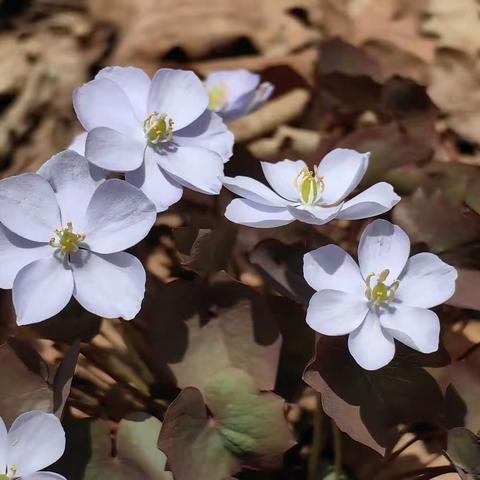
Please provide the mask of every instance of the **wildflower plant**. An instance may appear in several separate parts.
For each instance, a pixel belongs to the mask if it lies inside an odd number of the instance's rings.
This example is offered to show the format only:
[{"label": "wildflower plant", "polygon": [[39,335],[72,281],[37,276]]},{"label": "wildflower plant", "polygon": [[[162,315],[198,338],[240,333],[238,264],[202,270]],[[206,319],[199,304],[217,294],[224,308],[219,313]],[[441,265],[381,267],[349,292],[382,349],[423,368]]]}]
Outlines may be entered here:
[{"label": "wildflower plant", "polygon": [[[410,240],[412,230],[401,214],[401,193],[409,186],[392,175],[387,182],[376,164],[379,152],[363,148],[334,148],[321,159],[258,161],[242,147],[232,163],[234,136],[227,125],[263,107],[275,89],[258,74],[243,70],[212,72],[202,80],[193,71],[161,68],[151,78],[140,68],[112,66],[101,69],[93,79],[73,91],[73,108],[83,130],[66,149],[45,162],[36,173],[23,173],[0,180],[0,288],[11,291],[18,339],[9,339],[0,349],[0,479],[40,480],[70,478],[140,478],[148,480],[224,480],[244,470],[273,470],[280,467],[288,449],[293,463],[289,473],[293,479],[311,448],[309,479],[320,478],[321,408],[334,420],[335,453],[339,455],[340,430],[381,454],[391,452],[402,430],[426,424],[445,430],[446,409],[444,369],[434,378],[428,367],[444,368],[441,305],[454,297],[458,271],[449,263],[450,245],[428,249],[432,236]],[[302,420],[315,409],[312,446],[290,449],[312,435]],[[37,355],[49,349],[64,358],[53,370]],[[78,452],[87,442],[90,456],[77,468]],[[185,188],[194,191],[166,215],[160,214],[181,200]],[[311,408],[311,393],[300,379],[320,393]],[[42,471],[53,463],[55,473]],[[67,442],[61,420],[63,413]]]}]

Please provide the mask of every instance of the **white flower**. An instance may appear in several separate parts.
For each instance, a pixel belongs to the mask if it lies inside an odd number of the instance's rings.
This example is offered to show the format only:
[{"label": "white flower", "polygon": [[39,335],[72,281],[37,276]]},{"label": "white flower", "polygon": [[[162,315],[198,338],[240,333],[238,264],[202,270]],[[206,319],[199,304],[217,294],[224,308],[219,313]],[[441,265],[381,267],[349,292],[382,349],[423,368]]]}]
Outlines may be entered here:
[{"label": "white flower", "polygon": [[73,96],[74,107],[80,123],[88,133],[85,146],[85,156],[90,162],[106,170],[125,173],[126,180],[138,187],[155,203],[158,211],[163,211],[180,199],[184,187],[208,194],[218,194],[222,186],[220,178],[223,174],[223,165],[232,155],[233,137],[219,116],[208,109],[208,96],[199,78],[191,71],[164,69],[158,70],[152,80],[140,69],[132,67],[108,67],[100,71],[94,79],[76,90]]},{"label": "white flower", "polygon": [[122,251],[136,244],[147,235],[156,218],[155,206],[140,190],[124,181],[116,179],[105,180],[101,177],[92,177],[89,164],[85,158],[69,150],[55,156],[43,165],[37,174],[28,173],[0,180],[0,288],[13,288],[13,300],[19,325],[40,322],[60,312],[68,303],[72,294],[83,307],[93,313],[108,318],[122,317],[130,320],[138,313],[144,294],[146,274],[140,261],[130,254]]},{"label": "white flower", "polygon": [[43,469],[54,463],[63,455],[65,448],[65,435],[62,425],[56,416],[39,411],[32,411],[23,414],[16,418],[8,432],[1,417],[0,420],[0,479],[45,480],[65,480],[64,476],[51,472],[39,472]]},{"label": "white flower", "polygon": [[252,73],[246,70],[240,69],[241,70],[219,71],[210,73],[205,80],[205,84],[209,97],[209,108],[217,113],[228,123],[252,112],[260,107],[269,99],[273,92],[274,88],[270,82],[266,82],[260,83],[260,76]]},{"label": "white flower", "polygon": [[388,364],[394,356],[395,351],[394,338],[419,352],[430,353],[438,349],[440,326],[438,316],[429,309],[446,301],[454,294],[457,271],[430,253],[420,253],[409,258],[410,244],[408,237],[402,229],[384,220],[375,220],[363,232],[358,249],[359,267],[347,252],[335,245],[327,245],[304,255],[304,276],[310,286],[316,290],[309,303],[306,321],[311,328],[324,335],[348,335],[348,346],[351,354],[360,366],[368,370],[378,369]]},{"label": "white flower", "polygon": [[224,186],[243,198],[233,200],[226,209],[225,216],[233,222],[254,227],[267,228],[285,225],[297,220],[311,224],[322,225],[335,218],[352,220],[376,216],[389,210],[401,199],[395,193],[391,185],[385,182],[377,183],[348,201],[343,201],[358,185],[368,168],[369,154],[361,154],[353,150],[343,149],[335,149],[326,155],[317,167],[311,172],[303,161],[284,160],[276,163],[261,162],[264,174],[272,189],[254,179],[242,176],[223,178]]}]

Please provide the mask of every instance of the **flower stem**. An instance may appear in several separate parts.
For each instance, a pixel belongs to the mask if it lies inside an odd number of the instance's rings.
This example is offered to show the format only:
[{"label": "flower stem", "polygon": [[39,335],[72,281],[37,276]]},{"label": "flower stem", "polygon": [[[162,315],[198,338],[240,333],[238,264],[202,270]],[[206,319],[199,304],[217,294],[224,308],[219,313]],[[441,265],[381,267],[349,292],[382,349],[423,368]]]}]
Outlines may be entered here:
[{"label": "flower stem", "polygon": [[324,414],[322,407],[320,394],[316,394],[317,403],[313,419],[313,434],[312,445],[309,457],[308,468],[308,480],[317,480],[319,476],[319,469],[321,453],[322,452],[323,440],[322,435]]}]

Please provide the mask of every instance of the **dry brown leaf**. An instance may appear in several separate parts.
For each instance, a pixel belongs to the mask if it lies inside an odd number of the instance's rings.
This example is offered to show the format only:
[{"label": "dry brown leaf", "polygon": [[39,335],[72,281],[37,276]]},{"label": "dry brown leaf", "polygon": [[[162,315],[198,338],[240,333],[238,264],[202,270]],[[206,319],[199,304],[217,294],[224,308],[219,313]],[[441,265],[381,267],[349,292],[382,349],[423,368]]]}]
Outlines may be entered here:
[{"label": "dry brown leaf", "polygon": [[112,23],[124,32],[113,56],[113,62],[121,64],[134,63],[147,69],[154,69],[161,58],[179,48],[192,60],[229,47],[236,42],[247,39],[253,48],[268,56],[282,56],[307,46],[319,38],[319,32],[308,23],[318,21],[319,15],[319,6],[315,0],[285,0],[272,2],[271,0],[241,0],[234,2],[219,0],[204,2],[189,0],[142,0],[137,2],[104,0],[90,0],[89,5],[91,13],[96,19]]},{"label": "dry brown leaf", "polygon": [[399,49],[409,53],[427,63],[432,62],[434,55],[434,44],[432,40],[420,36],[420,19],[419,10],[424,2],[400,2],[396,0],[340,0],[323,0],[326,28],[329,33],[340,35],[346,40],[358,46],[364,45],[371,42],[387,42]]},{"label": "dry brown leaf", "polygon": [[480,4],[475,0],[429,0],[425,13],[429,16],[422,22],[422,31],[429,35],[437,37],[439,46],[453,48],[474,55],[480,50]]},{"label": "dry brown leaf", "polygon": [[235,136],[236,142],[242,142],[265,135],[272,131],[280,125],[290,122],[300,115],[304,110],[310,98],[309,92],[305,89],[297,88],[286,94],[269,102],[259,110],[250,115],[232,123],[229,126]]},{"label": "dry brown leaf", "polygon": [[431,76],[428,91],[429,95],[439,108],[448,114],[447,123],[450,128],[470,142],[480,143],[480,62],[462,53],[450,50],[446,50],[438,53],[437,60],[431,69]]}]

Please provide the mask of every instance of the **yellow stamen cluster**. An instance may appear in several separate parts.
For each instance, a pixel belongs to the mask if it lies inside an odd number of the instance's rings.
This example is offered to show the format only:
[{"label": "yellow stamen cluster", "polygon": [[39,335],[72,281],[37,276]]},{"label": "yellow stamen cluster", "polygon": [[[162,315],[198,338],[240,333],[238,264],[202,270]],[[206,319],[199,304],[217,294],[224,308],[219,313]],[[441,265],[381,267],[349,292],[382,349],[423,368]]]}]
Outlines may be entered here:
[{"label": "yellow stamen cluster", "polygon": [[158,114],[157,112],[153,112],[146,118],[143,124],[143,128],[147,139],[150,143],[156,144],[166,142],[171,140],[173,135],[173,130],[174,122],[171,118],[167,120],[167,113]]},{"label": "yellow stamen cluster", "polygon": [[71,222],[67,222],[67,227],[63,228],[57,228],[55,232],[59,239],[58,242],[55,237],[51,238],[49,243],[53,248],[58,248],[63,255],[73,253],[77,251],[80,243],[85,239],[85,235],[77,234],[73,232],[73,226]]},{"label": "yellow stamen cluster", "polygon": [[301,200],[305,204],[310,205],[314,204],[318,197],[325,189],[325,184],[322,176],[318,176],[316,165],[313,172],[306,167],[299,172],[295,179],[295,186],[300,195]]},{"label": "yellow stamen cluster", "polygon": [[228,97],[228,89],[225,82],[221,82],[221,83],[212,87],[208,92],[209,97],[209,101],[208,108],[214,111],[219,111],[227,103]]},{"label": "yellow stamen cluster", "polygon": [[380,305],[385,303],[389,303],[393,302],[396,292],[401,282],[398,279],[394,281],[390,287],[387,287],[384,282],[385,282],[389,274],[390,273],[388,269],[384,269],[377,277],[377,281],[376,285],[372,289],[371,282],[372,278],[377,275],[374,273],[369,274],[366,279],[366,289],[365,294],[367,298],[371,302],[376,305]]}]

